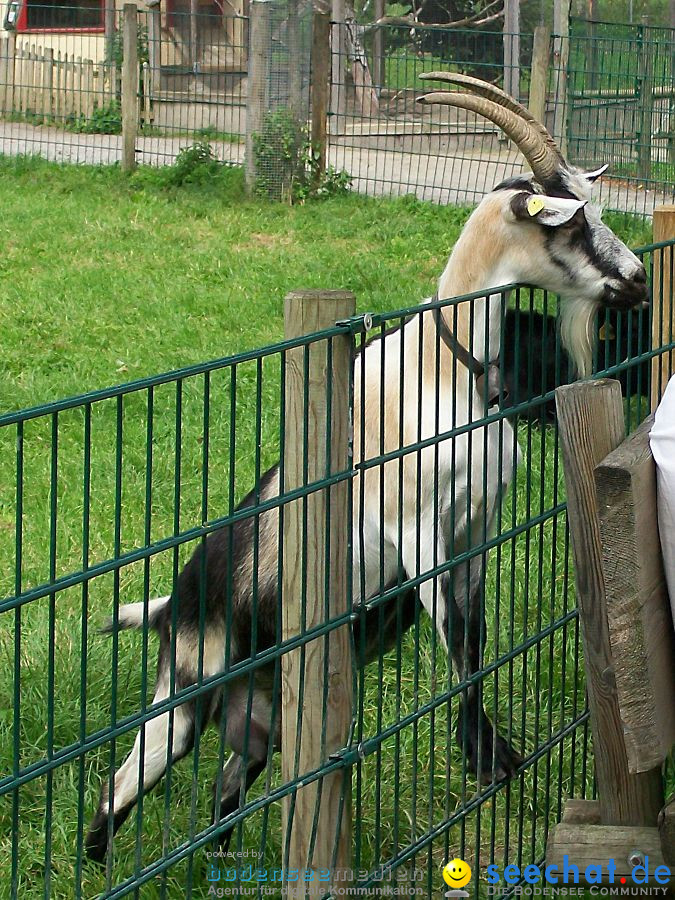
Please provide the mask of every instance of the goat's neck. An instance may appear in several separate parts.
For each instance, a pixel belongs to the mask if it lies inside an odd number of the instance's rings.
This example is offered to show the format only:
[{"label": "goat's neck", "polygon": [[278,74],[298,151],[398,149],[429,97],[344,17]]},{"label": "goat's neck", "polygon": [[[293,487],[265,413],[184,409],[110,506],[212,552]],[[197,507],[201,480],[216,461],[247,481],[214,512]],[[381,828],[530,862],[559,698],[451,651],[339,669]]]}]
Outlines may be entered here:
[{"label": "goat's neck", "polygon": [[[487,236],[478,235],[478,239],[465,239],[465,231],[458,241],[439,280],[438,291],[441,299],[484,291],[487,296],[445,307],[441,311],[449,328],[453,331],[460,342],[482,363],[498,358],[500,349],[500,339],[501,293],[490,294],[490,290],[510,282],[510,273],[503,263],[503,258],[498,246],[488,244]],[[488,339],[486,343],[486,327]],[[475,228],[472,235],[476,236]]]}]

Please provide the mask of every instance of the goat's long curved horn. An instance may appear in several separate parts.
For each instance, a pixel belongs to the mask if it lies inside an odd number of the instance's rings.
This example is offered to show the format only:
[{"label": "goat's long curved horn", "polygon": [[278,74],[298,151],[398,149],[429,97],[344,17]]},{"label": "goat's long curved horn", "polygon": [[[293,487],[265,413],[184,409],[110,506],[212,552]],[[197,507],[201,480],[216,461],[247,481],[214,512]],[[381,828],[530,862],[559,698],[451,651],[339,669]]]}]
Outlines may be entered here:
[{"label": "goat's long curved horn", "polygon": [[501,129],[517,146],[530,165],[536,178],[543,183],[552,178],[561,169],[560,157],[533,127],[532,124],[511,110],[488,99],[469,94],[450,92],[433,92],[417,98],[417,102],[427,105],[436,104],[453,106],[477,113],[491,121]]},{"label": "goat's long curved horn", "polygon": [[458,73],[443,71],[436,71],[419,74],[420,79],[439,81],[457,85],[471,93],[492,101],[518,115],[530,124],[541,136],[555,154],[561,167],[568,168],[567,164],[554,140],[544,125],[535,118],[529,110],[504,91],[490,83],[473,77]]}]

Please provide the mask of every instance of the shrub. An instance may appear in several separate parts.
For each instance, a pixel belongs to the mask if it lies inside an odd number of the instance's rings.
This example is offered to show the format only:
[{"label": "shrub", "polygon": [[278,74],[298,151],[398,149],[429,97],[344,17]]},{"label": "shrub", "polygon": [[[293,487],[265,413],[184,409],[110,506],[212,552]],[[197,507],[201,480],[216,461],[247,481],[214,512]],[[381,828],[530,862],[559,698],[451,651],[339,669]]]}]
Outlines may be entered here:
[{"label": "shrub", "polygon": [[256,171],[256,193],[273,200],[282,200],[290,203],[302,202],[312,197],[323,198],[348,191],[353,179],[345,170],[338,171],[330,166],[320,177],[318,171],[319,157],[312,146],[305,128],[300,125],[296,116],[287,108],[280,108],[265,115],[260,133],[253,135],[253,149]]}]

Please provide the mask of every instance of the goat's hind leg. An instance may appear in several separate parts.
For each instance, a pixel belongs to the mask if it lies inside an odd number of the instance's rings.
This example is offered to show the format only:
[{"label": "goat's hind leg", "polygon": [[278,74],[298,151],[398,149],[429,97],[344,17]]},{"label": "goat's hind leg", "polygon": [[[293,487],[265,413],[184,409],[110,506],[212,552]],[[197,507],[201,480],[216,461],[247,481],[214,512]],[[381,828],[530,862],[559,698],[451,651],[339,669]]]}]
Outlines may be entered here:
[{"label": "goat's hind leg", "polygon": [[[245,764],[242,756],[233,752],[224,766],[221,777],[216,779],[213,787],[214,799],[213,822],[218,823],[240,808],[242,801],[242,788],[244,797],[249,789],[266,767],[266,760],[254,759],[248,759]],[[219,835],[218,842],[223,853],[228,851],[234,825],[230,825]]]},{"label": "goat's hind leg", "polygon": [[[486,641],[486,626],[484,610],[484,590],[485,560],[483,554],[457,567],[454,596],[450,600],[449,636],[453,658],[460,679],[466,679],[480,671],[484,661],[484,649]],[[481,681],[470,683],[462,694],[455,737],[458,743],[468,758],[468,766],[485,784],[513,777],[522,762],[522,758],[499,733],[484,709]]]},{"label": "goat's hind leg", "polygon": [[[114,788],[111,808],[107,780],[103,787],[98,808],[89,828],[85,841],[86,854],[93,861],[102,862],[106,856],[111,814],[113,818],[112,831],[113,836],[126,819],[136,803],[139,795],[148,791],[163,777],[167,764],[170,712],[165,712],[149,720],[145,725],[145,737],[141,764],[141,731],[137,734],[132,750],[114,777]],[[172,761],[177,761],[190,752],[194,739],[194,716],[191,704],[182,704],[173,711]],[[169,682],[167,673],[159,677],[153,703],[158,703],[169,698]]]},{"label": "goat's hind leg", "polygon": [[[279,747],[280,729],[279,715],[274,716],[273,685],[269,673],[258,672],[255,680],[244,678],[232,685],[223,701],[225,705],[225,730],[224,739],[233,751],[226,763],[221,774],[214,783],[213,823],[218,824],[230,814],[241,808],[248,790],[267,766],[270,751]],[[234,825],[227,825],[220,834],[218,840],[222,849],[227,851]],[[219,721],[220,714],[214,720]]]}]

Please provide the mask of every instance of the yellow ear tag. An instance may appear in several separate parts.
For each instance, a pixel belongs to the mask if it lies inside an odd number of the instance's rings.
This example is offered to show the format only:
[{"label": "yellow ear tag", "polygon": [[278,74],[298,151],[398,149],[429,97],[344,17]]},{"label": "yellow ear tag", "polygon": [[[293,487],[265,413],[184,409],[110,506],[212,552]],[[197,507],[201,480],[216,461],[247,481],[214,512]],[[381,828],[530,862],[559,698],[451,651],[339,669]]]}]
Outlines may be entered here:
[{"label": "yellow ear tag", "polygon": [[600,340],[612,340],[616,337],[613,327],[611,323],[607,324],[603,323],[599,331],[598,335]]},{"label": "yellow ear tag", "polygon": [[545,206],[544,201],[538,196],[532,196],[527,203],[527,210],[530,216],[533,217],[537,215]]}]

